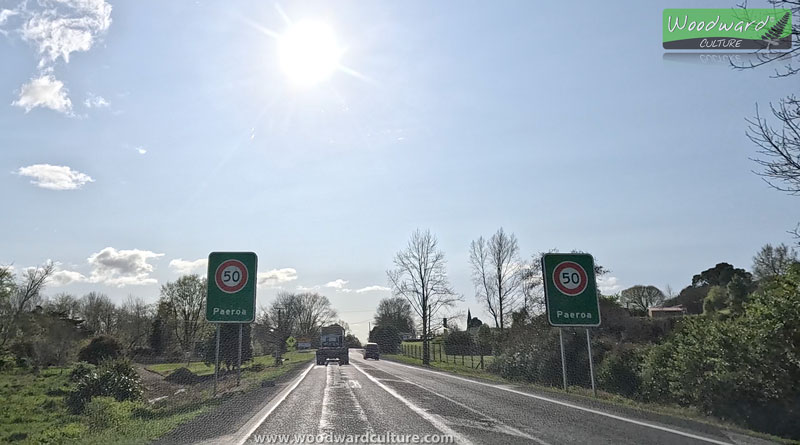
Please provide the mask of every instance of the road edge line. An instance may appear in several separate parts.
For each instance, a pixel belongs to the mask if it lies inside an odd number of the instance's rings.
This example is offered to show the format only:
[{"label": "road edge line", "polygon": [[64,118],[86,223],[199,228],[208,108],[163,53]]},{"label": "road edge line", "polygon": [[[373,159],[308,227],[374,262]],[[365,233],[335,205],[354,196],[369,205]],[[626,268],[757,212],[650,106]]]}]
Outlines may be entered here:
[{"label": "road edge line", "polygon": [[266,406],[257,413],[235,433],[232,435],[235,437],[241,437],[234,442],[238,445],[243,445],[255,431],[299,385],[316,365],[315,363],[311,363],[302,374],[295,379],[293,383],[276,396],[269,401]]},{"label": "road edge line", "polygon": [[367,378],[408,407],[410,409],[433,425],[439,431],[452,437],[455,443],[471,444],[472,442],[464,436],[452,429],[427,411],[414,404],[392,389],[385,385],[374,377],[365,372],[360,366],[351,363],[350,365],[367,377]]},{"label": "road edge line", "polygon": [[607,417],[626,422],[679,435],[686,437],[719,445],[734,445],[730,442],[726,442],[715,439],[686,432],[671,428],[629,418],[614,414],[609,413],[591,408],[584,407],[570,403],[518,390],[501,385],[487,383],[458,376],[442,371],[429,370],[418,366],[414,366],[389,360],[384,361],[392,364],[431,373],[438,374],[443,376],[505,391],[521,395],[575,409]]}]

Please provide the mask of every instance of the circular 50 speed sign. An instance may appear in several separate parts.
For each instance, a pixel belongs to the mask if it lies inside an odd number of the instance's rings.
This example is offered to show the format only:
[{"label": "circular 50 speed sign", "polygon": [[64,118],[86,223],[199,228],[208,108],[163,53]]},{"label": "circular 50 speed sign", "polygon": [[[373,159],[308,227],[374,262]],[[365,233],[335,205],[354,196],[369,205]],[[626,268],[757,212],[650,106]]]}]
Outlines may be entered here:
[{"label": "circular 50 speed sign", "polygon": [[230,294],[238,292],[247,284],[248,278],[248,272],[246,267],[241,261],[232,259],[222,262],[217,268],[215,274],[215,282],[218,288],[224,292]]},{"label": "circular 50 speed sign", "polygon": [[552,278],[555,286],[560,292],[568,296],[576,296],[582,293],[587,287],[588,283],[587,274],[584,268],[575,262],[571,261],[565,261],[560,263],[555,267]]}]

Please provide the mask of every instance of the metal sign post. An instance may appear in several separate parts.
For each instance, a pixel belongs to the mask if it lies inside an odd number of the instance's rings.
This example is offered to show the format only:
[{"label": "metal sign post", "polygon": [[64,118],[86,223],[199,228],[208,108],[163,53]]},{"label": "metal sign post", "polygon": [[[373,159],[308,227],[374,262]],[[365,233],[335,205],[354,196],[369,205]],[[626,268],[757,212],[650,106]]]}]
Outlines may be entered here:
[{"label": "metal sign post", "polygon": [[596,393],[589,327],[597,327],[601,323],[599,302],[594,267],[594,261],[591,255],[583,253],[572,253],[568,254],[554,253],[543,254],[541,261],[547,313],[548,320],[551,325],[559,328],[559,336],[561,352],[563,384],[565,392],[567,388],[566,364],[563,340],[563,327],[586,327],[587,342],[592,389],[596,397]]},{"label": "metal sign post", "polygon": [[242,349],[242,332],[243,328],[241,323],[239,324],[238,341],[238,351],[237,374],[237,382],[236,384],[237,388],[240,384],[241,376],[241,371]]},{"label": "metal sign post", "polygon": [[220,338],[220,325],[216,323],[216,342],[215,365],[215,373],[213,391],[213,395],[216,396],[217,390],[217,385],[219,369],[219,360]]},{"label": "metal sign post", "polygon": [[595,398],[597,395],[593,367],[593,359],[592,354],[590,334],[590,330],[586,327],[586,333],[589,363],[590,375],[591,379],[591,383],[593,395]]},{"label": "metal sign post", "polygon": [[563,387],[564,391],[567,391],[567,382],[566,367],[564,347],[563,340],[563,328],[559,328],[560,351],[561,353],[562,372],[563,382]]},{"label": "metal sign post", "polygon": [[252,323],[255,319],[257,256],[254,252],[211,252],[208,258],[206,308],[206,321],[216,324],[216,354],[215,363],[214,394],[216,396],[219,370],[219,359],[221,323],[239,323],[237,375],[237,386],[240,386],[241,374],[242,336],[242,323]]}]

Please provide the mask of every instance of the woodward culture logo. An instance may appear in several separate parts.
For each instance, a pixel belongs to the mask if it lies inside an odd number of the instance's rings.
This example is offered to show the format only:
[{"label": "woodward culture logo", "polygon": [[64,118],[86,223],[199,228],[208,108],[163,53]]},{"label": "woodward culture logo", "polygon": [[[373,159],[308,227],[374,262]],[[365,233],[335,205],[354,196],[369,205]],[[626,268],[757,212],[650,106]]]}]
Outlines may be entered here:
[{"label": "woodward culture logo", "polygon": [[664,9],[663,14],[663,48],[669,50],[757,50],[761,49],[774,50],[790,50],[791,46],[792,15],[790,9]]}]

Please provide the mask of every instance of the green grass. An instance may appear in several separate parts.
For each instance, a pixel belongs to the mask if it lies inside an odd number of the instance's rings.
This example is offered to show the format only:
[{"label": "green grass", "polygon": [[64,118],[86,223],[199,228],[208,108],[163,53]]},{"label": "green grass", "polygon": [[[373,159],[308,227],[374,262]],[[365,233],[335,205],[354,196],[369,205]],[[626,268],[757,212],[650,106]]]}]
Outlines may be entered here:
[{"label": "green grass", "polygon": [[[74,415],[69,413],[64,402],[65,395],[76,385],[68,380],[69,368],[52,368],[41,371],[40,375],[33,375],[30,370],[14,369],[0,372],[0,443],[37,444],[57,443],[100,444],[116,443],[133,444],[148,443],[187,421],[216,408],[224,399],[234,395],[230,393],[220,398],[212,398],[208,386],[191,389],[179,397],[171,397],[154,406],[144,402],[111,402],[118,416],[111,426],[100,428],[91,426],[96,424],[88,414]],[[253,362],[267,365],[261,372],[242,372],[242,388],[247,389],[255,386],[265,379],[274,379],[314,359],[314,354],[292,352],[285,355],[286,360],[283,366],[273,368],[273,357],[257,357]],[[186,364],[153,365],[167,373]]]},{"label": "green grass", "polygon": [[[176,362],[172,363],[166,363],[147,366],[148,370],[155,372],[163,376],[167,376],[178,368],[186,367],[186,362]],[[283,355],[284,363],[290,365],[295,363],[308,361],[312,359],[314,355],[314,351],[310,350],[307,352],[288,352]],[[188,368],[192,372],[196,375],[200,376],[205,375],[210,375],[214,373],[214,364],[208,366],[202,362],[192,362]],[[274,363],[274,356],[257,356],[250,362],[243,363],[242,368],[244,370],[250,368],[253,364],[258,363],[270,368]],[[276,370],[281,368],[272,368]]]}]

